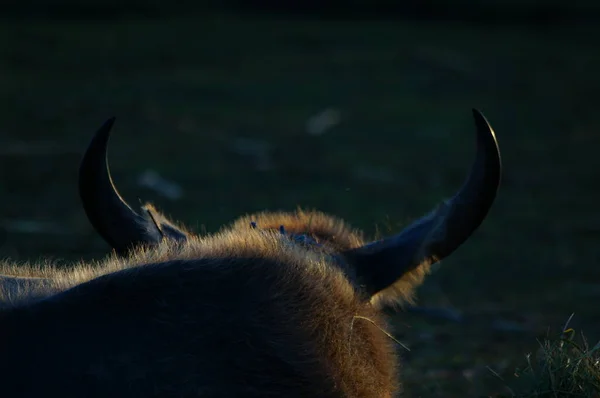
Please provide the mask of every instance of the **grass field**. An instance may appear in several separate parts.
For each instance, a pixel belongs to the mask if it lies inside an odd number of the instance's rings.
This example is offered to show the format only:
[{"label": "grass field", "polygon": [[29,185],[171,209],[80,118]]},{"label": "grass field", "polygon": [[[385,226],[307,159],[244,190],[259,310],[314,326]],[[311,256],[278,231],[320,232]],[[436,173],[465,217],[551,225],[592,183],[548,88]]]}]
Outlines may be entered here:
[{"label": "grass field", "polygon": [[[466,317],[461,323],[413,313],[395,316],[398,337],[412,349],[403,354],[407,397],[478,396],[507,392],[487,366],[510,382],[514,368],[523,364],[527,353],[537,351],[536,337],[558,332],[573,311],[572,326],[585,333],[593,345],[600,337],[600,211],[600,155],[599,75],[600,55],[595,38],[600,28],[567,27],[534,31],[519,27],[493,28],[417,23],[291,21],[218,15],[186,19],[85,22],[1,21],[0,84],[4,101],[0,111],[0,217],[5,235],[0,255],[18,260],[99,258],[109,250],[87,222],[77,195],[78,162],[95,129],[109,116],[118,116],[108,157],[116,184],[131,204],[150,199],[168,214],[199,231],[213,231],[244,213],[267,209],[315,208],[338,215],[371,234],[397,229],[458,189],[474,155],[474,130],[470,108],[480,108],[494,126],[503,153],[504,174],[499,196],[486,221],[469,242],[447,259],[419,290],[419,305],[460,311]],[[139,184],[139,177],[149,170],[182,187],[183,196],[171,199]],[[316,115],[329,115],[333,125],[320,134],[311,134],[306,123]]]}]

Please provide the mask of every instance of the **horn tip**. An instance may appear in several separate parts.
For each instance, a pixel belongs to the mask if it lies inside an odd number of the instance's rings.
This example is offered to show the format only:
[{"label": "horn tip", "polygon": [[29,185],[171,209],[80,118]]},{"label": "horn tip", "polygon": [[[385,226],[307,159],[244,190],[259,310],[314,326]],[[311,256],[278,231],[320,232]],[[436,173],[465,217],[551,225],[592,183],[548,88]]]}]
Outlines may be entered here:
[{"label": "horn tip", "polygon": [[90,176],[95,174],[102,163],[106,164],[106,155],[108,143],[110,136],[110,132],[116,118],[114,116],[107,119],[98,129],[89,143],[87,148],[80,163],[80,180],[86,181]]},{"label": "horn tip", "polygon": [[490,124],[484,115],[481,111],[475,108],[472,108],[472,110],[473,116],[478,127],[483,127],[486,129],[488,129],[494,134],[493,130]]},{"label": "horn tip", "polygon": [[111,128],[115,122],[116,121],[116,117],[115,116],[111,116],[104,122],[103,127]]},{"label": "horn tip", "polygon": [[494,146],[498,149],[498,144],[496,134],[494,130],[489,122],[482,112],[475,108],[472,108],[473,116],[475,120],[476,128],[479,137],[486,139],[491,137],[494,142]]},{"label": "horn tip", "polygon": [[105,146],[108,141],[110,134],[110,132],[115,122],[116,118],[116,117],[112,116],[105,121],[97,131],[93,140],[93,142],[103,142],[103,146],[104,144]]},{"label": "horn tip", "polygon": [[499,187],[502,171],[502,159],[498,142],[495,132],[489,122],[485,117],[482,112],[475,108],[472,108],[473,115],[475,120],[477,135],[477,139],[478,143],[488,155],[491,162],[495,163],[495,167],[498,173],[497,182]]}]

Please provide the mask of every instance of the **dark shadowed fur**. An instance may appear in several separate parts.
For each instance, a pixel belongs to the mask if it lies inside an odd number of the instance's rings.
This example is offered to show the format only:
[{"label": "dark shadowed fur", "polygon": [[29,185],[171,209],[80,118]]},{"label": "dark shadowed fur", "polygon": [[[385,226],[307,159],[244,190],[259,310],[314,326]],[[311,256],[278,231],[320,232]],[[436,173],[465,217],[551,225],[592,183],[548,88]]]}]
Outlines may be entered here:
[{"label": "dark shadowed fur", "polygon": [[[230,228],[208,237],[189,237],[184,244],[165,240],[159,246],[147,249],[140,248],[124,258],[114,256],[97,265],[80,264],[69,271],[60,271],[49,265],[39,269],[7,266],[2,273],[48,278],[49,282],[38,289],[33,300],[29,289],[23,294],[4,291],[4,310],[0,316],[1,390],[9,397],[49,396],[128,397],[157,396],[264,397],[391,397],[399,391],[395,343],[378,328],[387,329],[386,322],[371,303],[362,299],[341,268],[328,257],[338,248],[361,245],[360,235],[337,220],[321,213],[300,211],[296,213],[266,213],[241,218]],[[289,231],[314,234],[324,246],[314,247],[295,243],[277,230],[251,229],[249,219],[266,228],[285,225]]]},{"label": "dark shadowed fur", "polygon": [[50,264],[18,266],[8,262],[0,263],[0,398],[51,397],[103,397],[116,398],[159,397],[257,397],[392,398],[401,393],[395,340],[390,336],[382,308],[383,304],[410,302],[415,287],[421,284],[431,264],[450,255],[477,229],[494,201],[501,176],[500,156],[494,132],[481,114],[474,110],[477,133],[477,156],[467,180],[455,195],[396,234],[374,241],[364,241],[363,234],[340,220],[320,212],[298,210],[292,213],[266,212],[242,217],[216,234],[201,237],[177,226],[148,204],[140,215],[131,209],[115,189],[106,161],[107,142],[114,119],[109,119],[97,132],[81,162],[79,184],[83,207],[92,225],[114,250],[114,254],[99,263],[80,263],[61,271]]}]

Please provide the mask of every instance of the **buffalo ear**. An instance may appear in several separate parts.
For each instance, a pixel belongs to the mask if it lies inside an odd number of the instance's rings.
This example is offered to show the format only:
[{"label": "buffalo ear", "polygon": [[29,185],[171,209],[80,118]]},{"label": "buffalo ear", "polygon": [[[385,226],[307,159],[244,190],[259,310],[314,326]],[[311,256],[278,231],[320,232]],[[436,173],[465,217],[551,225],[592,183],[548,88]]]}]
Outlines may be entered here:
[{"label": "buffalo ear", "polygon": [[147,202],[142,208],[160,233],[162,237],[168,239],[182,242],[187,240],[188,234],[180,229],[176,226],[162,214],[156,210],[154,206],[148,203]]}]

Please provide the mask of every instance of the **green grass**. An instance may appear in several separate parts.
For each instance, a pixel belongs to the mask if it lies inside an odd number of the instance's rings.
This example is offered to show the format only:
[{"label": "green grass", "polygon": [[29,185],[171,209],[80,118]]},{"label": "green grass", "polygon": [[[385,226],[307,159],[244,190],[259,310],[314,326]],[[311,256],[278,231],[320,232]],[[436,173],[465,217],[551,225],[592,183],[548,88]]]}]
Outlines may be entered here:
[{"label": "green grass", "polygon": [[[574,312],[573,328],[583,328],[590,340],[599,339],[600,324],[597,303],[600,298],[600,223],[598,177],[600,60],[594,28],[571,27],[537,32],[523,28],[480,28],[435,24],[293,21],[212,15],[197,19],[129,20],[102,23],[3,21],[0,25],[0,84],[4,101],[0,111],[0,193],[3,203],[0,214],[7,236],[0,255],[19,260],[49,257],[71,259],[100,257],[108,250],[86,220],[77,195],[77,162],[96,128],[109,116],[117,115],[109,156],[116,184],[130,203],[150,199],[168,214],[199,230],[213,231],[243,213],[267,209],[293,209],[298,205],[334,213],[372,234],[378,229],[395,228],[418,216],[459,187],[474,154],[472,107],[481,108],[496,130],[504,161],[504,180],[496,203],[479,231],[435,272],[418,292],[420,305],[458,308],[469,316],[464,323],[445,322],[411,313],[397,316],[397,336],[412,349],[404,354],[407,397],[477,396],[508,391],[487,367],[507,378],[522,361],[523,354],[537,348],[535,341]],[[172,201],[136,184],[137,177],[148,168],[184,187],[184,197]],[[305,133],[306,120],[328,108],[340,111],[340,123],[318,137]],[[61,226],[34,232],[15,227],[15,220]],[[501,325],[517,325],[516,331],[502,330]]]},{"label": "green grass", "polygon": [[509,388],[511,397],[527,398],[586,397],[600,397],[600,342],[591,348],[583,333],[578,339],[574,329],[565,327],[560,336],[549,336],[541,342],[536,353],[527,355],[524,367],[516,369],[513,379]]}]

